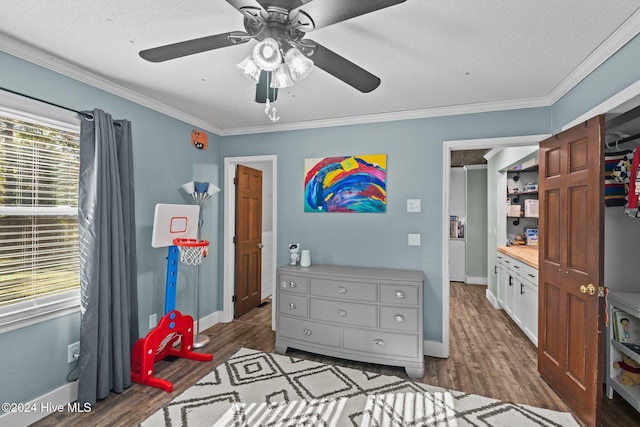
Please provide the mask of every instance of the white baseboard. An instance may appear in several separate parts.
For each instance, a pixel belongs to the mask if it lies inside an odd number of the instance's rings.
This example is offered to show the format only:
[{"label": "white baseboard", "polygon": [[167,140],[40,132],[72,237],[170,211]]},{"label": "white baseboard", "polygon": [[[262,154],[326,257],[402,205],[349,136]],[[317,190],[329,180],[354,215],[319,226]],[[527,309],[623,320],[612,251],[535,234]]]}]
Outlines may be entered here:
[{"label": "white baseboard", "polygon": [[488,283],[488,278],[486,277],[481,277],[465,276],[465,283],[467,284],[482,285],[487,285]]},{"label": "white baseboard", "polygon": [[28,426],[55,412],[89,412],[90,408],[79,407],[73,403],[77,400],[78,392],[78,382],[74,381],[64,385],[28,403],[23,405],[31,410],[27,411],[13,412],[8,412],[0,416],[0,426]]},{"label": "white baseboard", "polygon": [[[72,403],[77,400],[78,388],[78,383],[75,381],[69,383],[38,398],[24,405],[33,411],[7,412],[0,416],[0,426],[17,426],[21,425],[26,426],[32,424],[41,419],[57,411],[76,412],[82,411],[83,407],[77,407]],[[200,322],[201,331],[221,322],[222,312],[218,311],[202,318]],[[86,412],[91,409],[85,409]]]},{"label": "white baseboard", "polygon": [[487,287],[486,294],[485,292],[486,297],[495,309],[502,309],[501,305],[499,304],[497,299],[491,292]]},{"label": "white baseboard", "polygon": [[201,318],[199,322],[195,322],[196,331],[200,331],[201,332],[215,325],[216,324],[221,322],[223,311],[218,311]]},{"label": "white baseboard", "polygon": [[423,350],[425,356],[441,358],[447,358],[450,356],[447,354],[445,354],[444,347],[442,342],[438,342],[427,340],[423,340]]}]

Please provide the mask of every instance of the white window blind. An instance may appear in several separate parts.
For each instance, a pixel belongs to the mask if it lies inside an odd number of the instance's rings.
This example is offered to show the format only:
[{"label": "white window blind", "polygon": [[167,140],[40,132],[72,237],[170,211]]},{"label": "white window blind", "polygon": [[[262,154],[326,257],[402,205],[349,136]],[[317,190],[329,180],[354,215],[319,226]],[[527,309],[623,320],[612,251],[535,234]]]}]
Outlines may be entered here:
[{"label": "white window blind", "polygon": [[0,326],[13,323],[77,305],[79,284],[78,220],[79,131],[77,127],[65,125],[23,113],[0,108]]}]

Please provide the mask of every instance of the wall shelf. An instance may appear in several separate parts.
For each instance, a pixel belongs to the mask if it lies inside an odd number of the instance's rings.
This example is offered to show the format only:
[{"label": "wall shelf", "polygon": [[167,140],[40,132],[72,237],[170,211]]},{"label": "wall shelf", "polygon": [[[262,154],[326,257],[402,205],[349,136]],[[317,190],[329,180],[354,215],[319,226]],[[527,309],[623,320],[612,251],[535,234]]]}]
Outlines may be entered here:
[{"label": "wall shelf", "polygon": [[607,298],[609,305],[608,309],[609,323],[607,328],[606,361],[606,393],[608,398],[612,400],[614,390],[622,397],[633,407],[640,412],[640,387],[636,386],[631,387],[623,384],[619,379],[622,369],[614,367],[614,363],[622,360],[622,353],[640,363],[640,355],[614,339],[613,326],[613,314],[616,309],[622,310],[632,316],[640,318],[640,293],[609,292]]}]

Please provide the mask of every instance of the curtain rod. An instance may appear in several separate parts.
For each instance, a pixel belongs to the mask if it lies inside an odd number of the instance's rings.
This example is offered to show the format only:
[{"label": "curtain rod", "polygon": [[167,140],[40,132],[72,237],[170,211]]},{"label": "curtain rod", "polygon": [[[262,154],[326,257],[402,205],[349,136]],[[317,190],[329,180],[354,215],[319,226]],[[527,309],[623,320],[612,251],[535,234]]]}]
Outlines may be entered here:
[{"label": "curtain rod", "polygon": [[74,112],[78,114],[83,116],[91,121],[93,119],[93,115],[89,113],[83,112],[67,107],[57,104],[38,98],[25,94],[9,89],[0,86],[0,90],[14,94],[20,96],[33,100],[49,105],[64,109],[68,111]]}]

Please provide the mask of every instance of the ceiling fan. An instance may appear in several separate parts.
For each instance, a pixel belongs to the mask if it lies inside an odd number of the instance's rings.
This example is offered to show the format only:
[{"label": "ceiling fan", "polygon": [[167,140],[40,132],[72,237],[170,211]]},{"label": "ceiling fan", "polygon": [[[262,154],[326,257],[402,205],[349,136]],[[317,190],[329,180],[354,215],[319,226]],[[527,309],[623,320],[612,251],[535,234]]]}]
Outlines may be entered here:
[{"label": "ceiling fan", "polygon": [[[306,77],[314,65],[363,93],[371,92],[381,84],[379,78],[343,57],[314,41],[305,38],[306,33],[343,21],[381,9],[401,3],[407,0],[225,0],[244,15],[244,31],[234,31],[175,43],[140,51],[139,55],[145,60],[153,62],[161,62],[211,50],[242,44],[254,39],[260,42],[254,50],[253,57],[249,57],[245,60],[268,61],[273,63],[273,67],[280,67],[286,62],[289,66],[286,73],[296,80]],[[279,70],[260,63],[260,69],[250,76],[247,71],[242,70],[246,76],[257,82],[256,102],[274,101],[279,87],[287,87],[270,84],[276,76]],[[303,64],[298,75],[294,69],[295,64]]]}]

